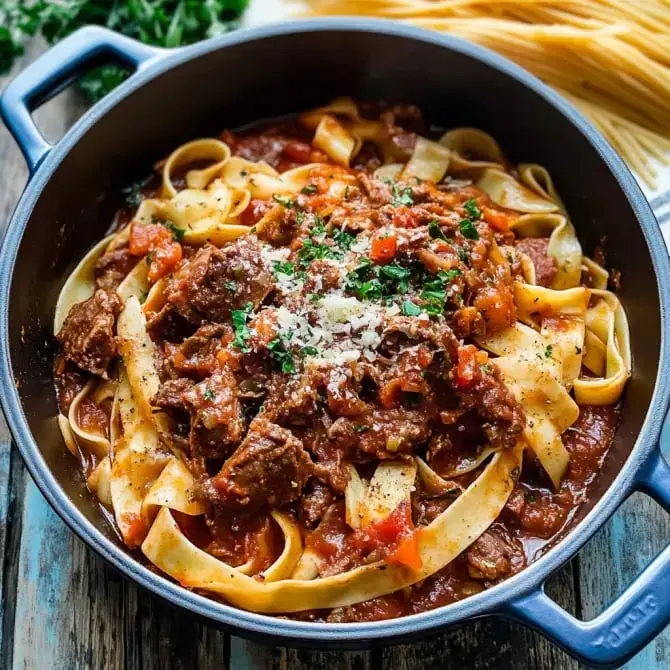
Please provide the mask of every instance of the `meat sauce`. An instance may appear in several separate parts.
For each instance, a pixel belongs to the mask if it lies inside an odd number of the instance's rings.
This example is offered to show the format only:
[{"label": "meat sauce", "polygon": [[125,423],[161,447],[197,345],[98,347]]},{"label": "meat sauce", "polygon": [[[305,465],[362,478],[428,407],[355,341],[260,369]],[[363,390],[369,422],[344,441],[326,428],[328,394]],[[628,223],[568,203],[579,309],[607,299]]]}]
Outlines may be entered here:
[{"label": "meat sauce", "polygon": [[[230,325],[231,315],[244,310],[260,310],[246,348],[268,347],[275,335],[272,319],[263,322],[263,308],[272,305],[276,278],[265,271],[258,242],[250,235],[224,248],[190,249],[174,240],[158,225],[131,232],[129,246],[103,254],[96,268],[98,290],[88,302],[74,308],[58,338],[62,348],[54,369],[59,406],[64,413],[92,373],[105,378],[117,351],[111,327],[121,307],[113,291],[142,254],[155,250],[150,271],[151,279],[165,278],[168,308],[150,318],[149,327],[157,348],[161,386],[152,403],[169,414],[176,443],[189,454],[189,467],[199,481],[199,495],[209,504],[203,518],[172,513],[183,532],[194,544],[235,567],[250,562],[254,573],[267,569],[282,551],[282,536],[268,511],[279,506],[300,521],[306,548],[319,556],[322,578],[383,558],[411,565],[416,552],[416,528],[430,523],[475,479],[481,468],[449,478],[449,489],[436,496],[418,487],[410,505],[403,504],[381,522],[353,532],[346,521],[343,493],[348,479],[342,461],[354,462],[364,477],[372,474],[376,460],[421,452],[438,474],[469,469],[483,444],[494,439],[506,447],[513,445],[525,422],[524,412],[488,364],[488,355],[462,340],[505,328],[517,319],[511,289],[514,276],[494,273],[488,254],[491,242],[514,243],[508,215],[468,182],[439,191],[420,183],[411,189],[411,199],[426,209],[400,205],[388,184],[369,175],[383,160],[374,147],[366,144],[358,155],[359,183],[354,194],[364,206],[350,208],[339,202],[329,222],[345,219],[354,228],[378,217],[380,202],[398,234],[373,236],[368,256],[356,278],[361,286],[383,286],[369,264],[389,267],[401,252],[431,276],[462,262],[462,254],[438,239],[428,250],[427,221],[446,209],[461,213],[465,203],[475,202],[488,229],[478,241],[468,242],[468,278],[457,276],[453,293],[466,297],[450,307],[449,326],[430,325],[419,332],[400,316],[381,341],[379,362],[353,365],[351,375],[340,380],[322,371],[309,376],[279,374],[276,365],[287,366],[286,352],[275,348],[270,358],[230,348],[236,333]],[[559,489],[554,491],[539,464],[528,452],[518,481],[500,517],[474,544],[439,572],[404,590],[348,607],[290,615],[303,620],[338,622],[373,621],[426,611],[471,596],[522,570],[567,529],[578,508],[589,499],[590,488],[613,440],[619,415],[618,407],[581,406],[578,421],[562,436],[571,462]],[[329,163],[328,157],[310,144],[310,136],[299,124],[290,123],[252,132],[221,134],[233,154],[254,161],[264,161],[281,172],[310,162]],[[390,150],[399,161],[408,159],[422,125],[420,114],[410,107],[382,110],[392,129]],[[271,242],[299,250],[305,246],[294,211],[287,207],[279,221],[264,232]],[[524,240],[519,244],[535,263],[538,284],[549,285],[556,271],[545,240]],[[304,268],[305,294],[335,285],[331,266],[314,259]],[[80,408],[80,424],[105,434],[110,410],[85,401]],[[253,199],[240,220],[251,227],[270,211],[272,203]],[[406,298],[419,299],[411,278],[407,278]],[[139,193],[150,196],[157,187],[153,179]]]}]

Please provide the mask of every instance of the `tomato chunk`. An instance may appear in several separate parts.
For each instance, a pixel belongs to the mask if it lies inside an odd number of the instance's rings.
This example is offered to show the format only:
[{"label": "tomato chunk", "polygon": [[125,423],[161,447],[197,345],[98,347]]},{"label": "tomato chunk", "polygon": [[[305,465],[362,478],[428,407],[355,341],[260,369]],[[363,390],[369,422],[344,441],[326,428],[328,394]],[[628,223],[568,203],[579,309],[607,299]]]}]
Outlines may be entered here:
[{"label": "tomato chunk", "polygon": [[283,147],[283,153],[292,160],[299,163],[309,163],[311,159],[312,147],[308,144],[298,141],[290,141]]},{"label": "tomato chunk", "polygon": [[495,210],[485,206],[481,208],[483,218],[491,227],[500,232],[505,232],[509,230],[510,218],[507,214],[499,210]]},{"label": "tomato chunk", "polygon": [[456,381],[458,386],[463,389],[469,388],[480,374],[480,366],[486,364],[488,360],[488,356],[487,352],[479,350],[473,345],[464,345],[458,349],[458,359],[456,371]]},{"label": "tomato chunk", "polygon": [[376,263],[382,264],[390,262],[394,258],[397,248],[397,238],[393,235],[383,237],[374,239],[371,246],[370,258]]}]

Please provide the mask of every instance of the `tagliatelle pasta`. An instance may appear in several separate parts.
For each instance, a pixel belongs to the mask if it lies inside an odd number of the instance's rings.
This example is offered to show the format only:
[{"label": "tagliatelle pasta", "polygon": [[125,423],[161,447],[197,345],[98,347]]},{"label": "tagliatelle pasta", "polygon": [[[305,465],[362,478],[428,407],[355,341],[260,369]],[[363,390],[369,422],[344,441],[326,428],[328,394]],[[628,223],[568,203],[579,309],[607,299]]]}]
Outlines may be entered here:
[{"label": "tagliatelle pasta", "polygon": [[[608,287],[608,272],[583,252],[575,227],[545,168],[528,162],[511,171],[497,142],[479,129],[461,128],[424,137],[420,111],[410,106],[374,106],[342,98],[303,114],[291,125],[188,142],[157,165],[157,179],[147,184],[137,209],[118,218],[130,222],[92,249],[63,286],[53,328],[61,347],[54,373],[60,408],[58,419],[67,449],[82,462],[89,489],[114,516],[121,538],[161,572],[185,586],[254,612],[305,616],[326,621],[368,620],[370,608],[390,618],[441,605],[492,585],[525,567],[528,550],[555,536],[584,498],[614,434],[617,403],[632,369],[625,309]],[[450,601],[439,584],[446,578],[452,583]]]}]

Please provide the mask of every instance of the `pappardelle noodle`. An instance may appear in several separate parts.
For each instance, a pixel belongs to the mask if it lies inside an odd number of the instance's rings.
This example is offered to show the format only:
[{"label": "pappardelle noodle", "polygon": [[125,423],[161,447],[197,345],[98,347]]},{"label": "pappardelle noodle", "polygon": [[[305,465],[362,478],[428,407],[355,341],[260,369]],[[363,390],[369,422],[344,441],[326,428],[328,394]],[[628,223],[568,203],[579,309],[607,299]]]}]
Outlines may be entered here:
[{"label": "pappardelle noodle", "polygon": [[522,570],[569,522],[587,496],[615,433],[618,402],[631,371],[627,317],[611,286],[619,280],[602,267],[602,249],[587,257],[547,170],[538,164],[509,165],[495,138],[473,127],[430,133],[417,107],[339,99],[278,126],[190,141],[156,165],[154,177],[131,189],[110,235],[92,249],[67,280],[58,300],[54,329],[60,348],[54,370],[62,433],[68,449],[80,459],[90,489],[109,513],[125,544],[179,584],[244,609],[320,621],[365,621],[416,613],[472,595]]}]

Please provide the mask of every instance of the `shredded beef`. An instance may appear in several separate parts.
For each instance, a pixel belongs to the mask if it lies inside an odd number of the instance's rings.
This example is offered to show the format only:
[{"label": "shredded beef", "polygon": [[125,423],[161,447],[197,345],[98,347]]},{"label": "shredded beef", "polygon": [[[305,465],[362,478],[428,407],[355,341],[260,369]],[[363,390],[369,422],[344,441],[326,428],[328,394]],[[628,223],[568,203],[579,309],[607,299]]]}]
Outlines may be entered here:
[{"label": "shredded beef", "polygon": [[116,293],[99,289],[87,300],[73,305],[59,332],[56,337],[61,345],[63,357],[76,365],[83,370],[107,379],[107,369],[118,353],[114,336],[114,328],[115,320],[122,308],[121,300]]},{"label": "shredded beef", "polygon": [[229,326],[221,324],[204,324],[191,336],[184,340],[172,357],[172,365],[179,374],[189,375],[200,377],[210,374],[218,365],[216,356],[222,345],[222,337],[229,334],[232,339],[232,332]]},{"label": "shredded beef", "polygon": [[96,262],[95,269],[96,286],[107,291],[114,291],[138,262],[138,257],[131,254],[127,247],[124,247],[105,252]]},{"label": "shredded beef", "polygon": [[465,391],[458,391],[462,407],[469,410],[474,409],[486,422],[482,426],[490,442],[499,444],[504,447],[512,447],[516,442],[517,437],[524,429],[526,422],[525,414],[522,407],[511,392],[505,385],[496,366],[491,364],[492,370],[490,374],[484,374],[473,382],[472,387]]},{"label": "shredded beef", "polygon": [[220,249],[210,245],[203,247],[168,280],[166,294],[168,306],[193,323],[200,324],[205,320],[223,322],[230,318],[232,310],[243,309],[249,302],[255,309],[271,290],[273,285],[272,273],[261,256],[261,249],[257,239],[252,236],[244,236]]},{"label": "shredded beef", "polygon": [[288,430],[263,419],[256,419],[242,443],[226,462],[221,470],[211,481],[211,485],[216,494],[216,503],[234,509],[255,510],[266,504],[272,507],[280,507],[296,500],[300,497],[304,486],[312,472],[312,463],[300,440]]},{"label": "shredded beef", "polygon": [[186,392],[192,389],[195,384],[193,380],[186,378],[170,379],[163,383],[159,388],[152,400],[152,405],[163,409],[185,411],[189,409],[183,397]]},{"label": "shredded beef", "polygon": [[491,581],[517,573],[526,566],[526,559],[521,542],[510,534],[503,524],[494,522],[473,544],[466,552],[466,557],[470,576],[476,579],[483,579]]},{"label": "shredded beef", "polygon": [[233,373],[227,368],[222,368],[203,381],[193,386],[180,396],[191,412],[191,432],[189,440],[191,455],[201,473],[205,471],[204,460],[214,458],[220,459],[228,456],[239,442],[243,434],[245,426],[240,402],[237,396],[237,385]]},{"label": "shredded beef", "polygon": [[516,241],[516,249],[521,252],[529,256],[535,266],[536,282],[539,286],[549,287],[557,273],[556,260],[547,253],[549,238],[527,238]]},{"label": "shredded beef", "polygon": [[308,528],[314,528],[319,522],[335,499],[333,492],[330,488],[314,478],[311,485],[311,490],[303,494],[300,500],[299,507],[299,517],[301,522]]}]

